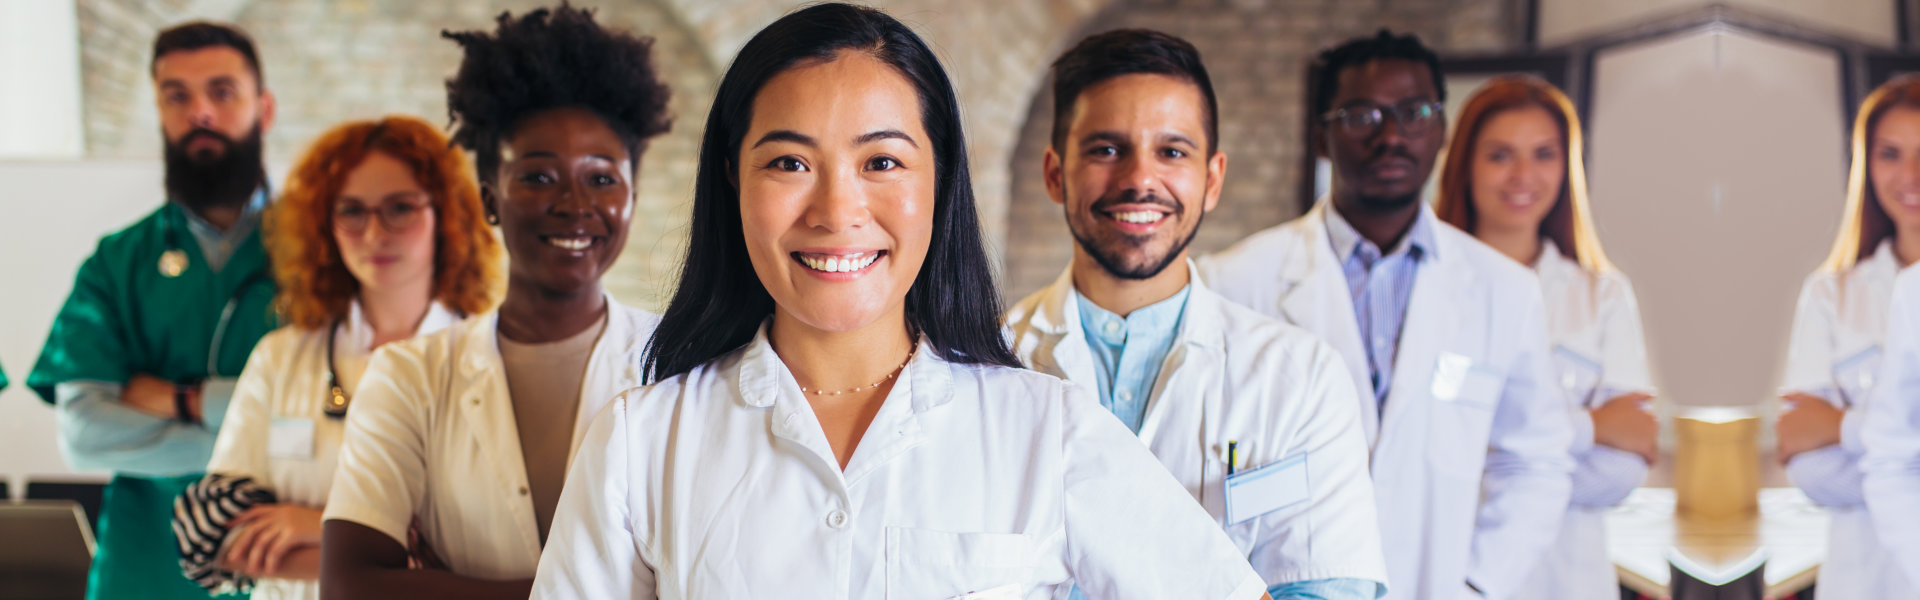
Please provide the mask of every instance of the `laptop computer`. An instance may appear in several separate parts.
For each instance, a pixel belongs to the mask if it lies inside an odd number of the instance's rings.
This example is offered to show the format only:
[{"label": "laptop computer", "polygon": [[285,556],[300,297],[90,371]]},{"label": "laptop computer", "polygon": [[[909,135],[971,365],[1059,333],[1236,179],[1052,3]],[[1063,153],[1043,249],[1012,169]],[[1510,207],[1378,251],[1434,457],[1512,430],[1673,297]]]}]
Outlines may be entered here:
[{"label": "laptop computer", "polygon": [[0,600],[68,599],[84,597],[95,544],[91,529],[80,506],[70,500],[47,501],[0,502]]}]

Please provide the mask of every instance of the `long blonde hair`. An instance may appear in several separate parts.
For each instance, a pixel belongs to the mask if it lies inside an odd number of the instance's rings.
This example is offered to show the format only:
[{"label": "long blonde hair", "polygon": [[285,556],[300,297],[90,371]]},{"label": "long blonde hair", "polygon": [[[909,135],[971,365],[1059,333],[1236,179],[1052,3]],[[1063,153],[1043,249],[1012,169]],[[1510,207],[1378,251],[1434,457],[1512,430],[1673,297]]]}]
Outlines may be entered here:
[{"label": "long blonde hair", "polygon": [[1881,242],[1897,234],[1893,222],[1880,204],[1868,175],[1872,130],[1887,110],[1897,106],[1920,108],[1920,75],[1903,75],[1884,83],[1867,96],[1855,117],[1850,144],[1851,158],[1843,217],[1833,245],[1820,269],[1837,274],[1848,272],[1862,259],[1874,252]]},{"label": "long blonde hair", "polygon": [[1614,270],[1601,246],[1590,212],[1584,163],[1583,136],[1579,118],[1571,100],[1553,85],[1536,77],[1521,75],[1506,75],[1494,79],[1474,93],[1462,110],[1459,124],[1449,146],[1439,185],[1435,210],[1438,218],[1472,234],[1477,224],[1477,212],[1471,200],[1471,160],[1481,129],[1493,116],[1506,111],[1529,106],[1545,109],[1559,125],[1565,147],[1567,173],[1555,204],[1540,224],[1540,233],[1552,241],[1561,253],[1576,260],[1584,270],[1597,274]]}]

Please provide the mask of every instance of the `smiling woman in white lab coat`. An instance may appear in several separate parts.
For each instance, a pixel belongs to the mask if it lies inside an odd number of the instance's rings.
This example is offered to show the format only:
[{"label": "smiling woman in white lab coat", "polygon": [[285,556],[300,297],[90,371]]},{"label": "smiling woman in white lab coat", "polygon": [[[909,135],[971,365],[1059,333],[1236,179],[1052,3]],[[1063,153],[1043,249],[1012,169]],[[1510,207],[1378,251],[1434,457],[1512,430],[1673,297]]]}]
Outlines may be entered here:
[{"label": "smiling woman in white lab coat", "polygon": [[1657,452],[1658,424],[1645,405],[1652,399],[1639,313],[1629,281],[1605,259],[1587,206],[1580,124],[1570,99],[1550,84],[1533,77],[1500,77],[1484,85],[1465,105],[1443,169],[1435,214],[1523,265],[1531,265],[1540,279],[1559,382],[1574,410],[1576,467],[1571,498],[1557,538],[1516,597],[1608,600],[1618,598],[1618,584],[1606,547],[1604,512],[1642,483]]},{"label": "smiling woman in white lab coat", "polygon": [[[1831,513],[1828,558],[1821,568],[1817,593],[1824,598],[1920,599],[1920,592],[1879,541],[1887,536],[1875,533],[1878,515],[1870,516],[1872,496],[1863,485],[1862,456],[1869,451],[1860,435],[1871,409],[1867,400],[1879,370],[1895,276],[1920,255],[1920,78],[1901,77],[1879,87],[1862,104],[1855,121],[1852,139],[1852,164],[1842,226],[1827,261],[1806,279],[1798,304],[1782,391],[1783,409],[1777,427],[1778,457],[1785,462],[1790,480]],[[1903,506],[1899,520],[1910,520],[1911,504]]]},{"label": "smiling woman in white lab coat", "polygon": [[[641,353],[658,317],[617,303],[603,291],[601,279],[624,248],[634,207],[634,182],[646,140],[666,130],[666,88],[651,66],[651,40],[598,26],[589,11],[565,6],[500,18],[498,31],[450,34],[466,51],[459,72],[448,84],[454,140],[474,153],[489,222],[496,223],[510,257],[506,294],[499,309],[433,334],[380,349],[357,389],[323,526],[322,594],[329,598],[526,598],[568,463],[588,420],[615,394],[636,384]],[[408,569],[410,555],[427,569]]]},{"label": "smiling woman in white lab coat", "polygon": [[479,192],[465,153],[453,148],[435,126],[409,116],[343,124],[323,134],[293,171],[282,196],[266,216],[264,233],[280,292],[276,304],[286,326],[265,336],[253,351],[237,385],[205,476],[176,502],[175,523],[188,576],[215,593],[251,589],[253,598],[317,599],[322,508],[330,491],[351,394],[376,346],[447,328],[461,315],[489,310],[496,299],[501,245],[485,229]]},{"label": "smiling woman in white lab coat", "polygon": [[874,9],[823,3],[788,14],[750,39],[722,80],[705,132],[695,193],[692,234],[682,279],[648,355],[651,386],[623,393],[593,424],[574,464],[534,590],[535,598],[1061,598],[1074,583],[1096,598],[1263,598],[1265,586],[1229,539],[1132,435],[1084,392],[1058,379],[1021,369],[997,330],[998,308],[972,198],[956,95],[931,50],[903,24]]}]

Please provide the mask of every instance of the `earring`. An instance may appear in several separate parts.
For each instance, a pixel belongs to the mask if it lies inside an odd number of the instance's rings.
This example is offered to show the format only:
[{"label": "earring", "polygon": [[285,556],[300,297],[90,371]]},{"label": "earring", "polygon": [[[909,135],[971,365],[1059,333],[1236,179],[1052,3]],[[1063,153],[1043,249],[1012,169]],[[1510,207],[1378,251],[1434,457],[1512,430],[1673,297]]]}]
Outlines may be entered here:
[{"label": "earring", "polygon": [[486,214],[485,220],[488,225],[496,226],[500,223],[498,215],[495,213],[490,212]]}]

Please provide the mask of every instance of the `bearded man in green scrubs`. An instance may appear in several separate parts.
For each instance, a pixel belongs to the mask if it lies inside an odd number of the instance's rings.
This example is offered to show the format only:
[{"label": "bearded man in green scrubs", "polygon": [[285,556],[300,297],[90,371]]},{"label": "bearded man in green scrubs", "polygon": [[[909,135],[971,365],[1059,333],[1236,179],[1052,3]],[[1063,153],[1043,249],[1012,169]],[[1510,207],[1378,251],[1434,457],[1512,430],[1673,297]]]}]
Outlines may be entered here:
[{"label": "bearded man in green scrubs", "polygon": [[99,518],[98,544],[89,579],[88,598],[207,598],[207,593],[182,575],[171,525],[172,501],[206,467],[236,379],[257,340],[277,325],[270,306],[275,290],[258,231],[268,196],[261,137],[274,118],[274,99],[266,90],[252,41],[238,28],[210,23],[190,23],[166,29],[156,38],[151,72],[165,145],[165,203],[143,219],[102,239],[84,265],[25,384],[55,407],[62,449],[75,469],[113,471]]}]

